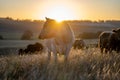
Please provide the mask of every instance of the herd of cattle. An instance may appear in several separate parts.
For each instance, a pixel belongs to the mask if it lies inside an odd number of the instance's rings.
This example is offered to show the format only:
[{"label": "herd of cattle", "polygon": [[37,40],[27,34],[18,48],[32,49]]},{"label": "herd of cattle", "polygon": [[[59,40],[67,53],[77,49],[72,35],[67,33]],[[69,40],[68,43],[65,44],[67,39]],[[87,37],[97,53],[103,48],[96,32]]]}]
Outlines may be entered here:
[{"label": "herd of cattle", "polygon": [[[110,54],[113,50],[117,52],[117,53],[120,52],[120,28],[119,28],[117,29],[116,29],[112,31],[103,31],[99,36],[99,40],[98,44],[97,44],[101,51],[101,53],[105,52],[105,53],[109,52]],[[33,44],[29,44],[25,49],[19,49],[18,54],[20,55],[29,54],[37,52],[42,52],[44,48],[44,46],[40,43],[36,42],[38,43]],[[80,39],[81,40],[75,40],[74,44],[73,45],[73,49],[84,49],[86,46],[84,40]]]}]

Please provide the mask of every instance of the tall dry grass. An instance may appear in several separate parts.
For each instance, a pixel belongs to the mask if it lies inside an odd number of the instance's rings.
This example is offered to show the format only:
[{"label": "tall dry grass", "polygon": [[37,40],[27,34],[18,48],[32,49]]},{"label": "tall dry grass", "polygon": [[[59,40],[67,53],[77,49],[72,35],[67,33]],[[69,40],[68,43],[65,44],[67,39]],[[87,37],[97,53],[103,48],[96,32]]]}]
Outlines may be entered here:
[{"label": "tall dry grass", "polygon": [[44,53],[42,54],[31,55],[17,56],[1,57],[0,60],[0,80],[120,80],[120,54],[113,52],[113,54],[101,54],[98,48],[90,48],[89,49],[81,50],[71,50],[71,51],[68,62],[65,63],[63,60],[64,58],[63,56],[59,56],[59,59],[57,63],[54,63],[53,58],[52,59],[48,64],[48,61],[46,60],[46,56]]}]

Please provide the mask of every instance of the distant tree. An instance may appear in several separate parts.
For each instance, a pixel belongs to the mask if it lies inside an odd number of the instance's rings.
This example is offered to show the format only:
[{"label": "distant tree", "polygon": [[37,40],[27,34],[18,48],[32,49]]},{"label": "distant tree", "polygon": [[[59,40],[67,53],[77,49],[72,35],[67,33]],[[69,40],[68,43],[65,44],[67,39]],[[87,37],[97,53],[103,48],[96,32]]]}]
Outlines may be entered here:
[{"label": "distant tree", "polygon": [[6,19],[13,20],[11,17],[6,17]]},{"label": "distant tree", "polygon": [[32,31],[28,30],[24,32],[21,38],[21,40],[30,40],[31,39],[33,35]]},{"label": "distant tree", "polygon": [[0,40],[3,40],[3,36],[0,35]]}]

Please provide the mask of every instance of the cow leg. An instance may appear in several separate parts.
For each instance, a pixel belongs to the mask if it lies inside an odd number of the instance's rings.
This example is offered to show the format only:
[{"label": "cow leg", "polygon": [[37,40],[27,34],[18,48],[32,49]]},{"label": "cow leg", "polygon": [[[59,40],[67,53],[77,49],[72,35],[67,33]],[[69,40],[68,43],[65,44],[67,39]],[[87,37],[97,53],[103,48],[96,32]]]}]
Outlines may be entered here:
[{"label": "cow leg", "polygon": [[117,48],[116,47],[116,52],[119,53],[119,49]]},{"label": "cow leg", "polygon": [[68,60],[69,53],[72,46],[71,45],[67,45],[69,46],[66,46],[65,54],[65,58],[64,61],[67,62]]},{"label": "cow leg", "polygon": [[116,48],[116,52],[119,53],[119,52]]},{"label": "cow leg", "polygon": [[101,47],[100,50],[101,48],[101,53],[103,53],[103,49],[105,49]]},{"label": "cow leg", "polygon": [[112,48],[110,48],[109,51],[110,54],[112,52]]},{"label": "cow leg", "polygon": [[54,57],[55,64],[57,61],[57,52],[55,47],[56,46],[52,47],[52,50]]},{"label": "cow leg", "polygon": [[108,49],[105,49],[105,53],[109,52],[108,51]]},{"label": "cow leg", "polygon": [[54,56],[54,60],[56,64],[57,61],[57,52],[53,52]]},{"label": "cow leg", "polygon": [[49,50],[48,55],[48,61],[52,60],[51,59],[51,52]]}]

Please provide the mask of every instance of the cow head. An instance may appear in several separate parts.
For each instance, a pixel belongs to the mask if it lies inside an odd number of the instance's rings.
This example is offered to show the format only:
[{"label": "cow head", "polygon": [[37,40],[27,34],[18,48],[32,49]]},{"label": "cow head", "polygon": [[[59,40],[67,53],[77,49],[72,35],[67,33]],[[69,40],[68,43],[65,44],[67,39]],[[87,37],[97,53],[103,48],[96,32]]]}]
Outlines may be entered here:
[{"label": "cow head", "polygon": [[43,27],[39,36],[40,39],[46,39],[54,37],[54,36],[56,32],[55,28],[56,22],[55,20],[51,19],[46,17],[46,21],[43,26]]},{"label": "cow head", "polygon": [[113,29],[113,32],[120,33],[120,28],[116,29]]},{"label": "cow head", "polygon": [[117,35],[117,37],[120,41],[120,28],[116,29],[112,31]]}]

